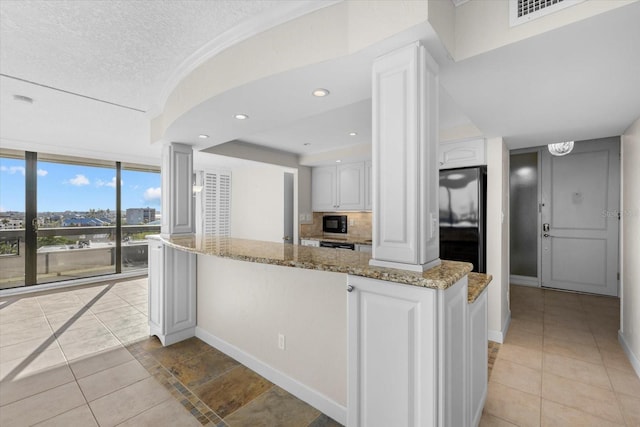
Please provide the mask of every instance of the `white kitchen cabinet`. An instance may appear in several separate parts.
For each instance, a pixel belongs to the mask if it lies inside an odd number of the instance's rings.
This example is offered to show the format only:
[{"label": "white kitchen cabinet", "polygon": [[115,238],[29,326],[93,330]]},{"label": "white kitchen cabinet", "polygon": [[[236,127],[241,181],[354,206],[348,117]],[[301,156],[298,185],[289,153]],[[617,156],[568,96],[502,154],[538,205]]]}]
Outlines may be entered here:
[{"label": "white kitchen cabinet", "polygon": [[361,252],[367,252],[371,253],[372,251],[372,245],[368,244],[356,244],[355,246],[355,250]]},{"label": "white kitchen cabinet", "polygon": [[348,380],[347,425],[357,427],[397,426],[401,427],[468,426],[466,365],[467,361],[466,343],[467,339],[467,277],[463,278],[446,291],[398,284],[350,275],[347,282],[351,290],[348,295]]},{"label": "white kitchen cabinet", "polygon": [[468,341],[469,345],[469,406],[470,425],[475,427],[479,425],[486,399],[488,375],[487,370],[488,362],[487,347],[488,343],[487,310],[487,290],[485,289],[477,299],[471,304],[469,304],[469,325],[468,329],[469,337]]},{"label": "white kitchen cabinet", "polygon": [[301,246],[316,247],[320,247],[320,242],[317,240],[305,239],[301,239],[301,243],[300,244]]},{"label": "white kitchen cabinet", "polygon": [[370,160],[365,163],[365,210],[370,211],[372,210],[372,163]]},{"label": "white kitchen cabinet", "polygon": [[196,254],[172,248],[165,245],[157,239],[149,238],[149,303],[148,312],[150,335],[156,335],[164,345],[170,345],[188,338],[195,336],[196,316]]},{"label": "white kitchen cabinet", "polygon": [[316,167],[312,169],[312,210],[318,212],[344,211],[347,210],[364,210],[365,206],[365,172],[364,161],[359,163],[345,164],[336,166],[322,167]]},{"label": "white kitchen cabinet", "polygon": [[440,169],[448,169],[453,168],[486,165],[486,143],[484,139],[474,139],[472,140],[445,142],[441,142],[439,148],[439,161]]}]

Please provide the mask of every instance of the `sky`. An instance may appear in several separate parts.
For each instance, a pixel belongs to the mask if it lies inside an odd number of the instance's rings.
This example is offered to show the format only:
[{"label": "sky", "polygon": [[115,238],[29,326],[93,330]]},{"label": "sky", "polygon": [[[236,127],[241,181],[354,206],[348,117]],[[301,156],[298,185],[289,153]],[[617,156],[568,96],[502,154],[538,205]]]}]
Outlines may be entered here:
[{"label": "sky", "polygon": [[[115,210],[115,169],[46,162],[38,162],[37,172],[38,212],[86,211],[93,209]],[[148,207],[160,209],[160,193],[161,179],[159,173],[142,172],[122,170],[122,209]],[[0,158],[0,212],[13,211],[24,212],[25,186],[25,161],[18,159]]]}]

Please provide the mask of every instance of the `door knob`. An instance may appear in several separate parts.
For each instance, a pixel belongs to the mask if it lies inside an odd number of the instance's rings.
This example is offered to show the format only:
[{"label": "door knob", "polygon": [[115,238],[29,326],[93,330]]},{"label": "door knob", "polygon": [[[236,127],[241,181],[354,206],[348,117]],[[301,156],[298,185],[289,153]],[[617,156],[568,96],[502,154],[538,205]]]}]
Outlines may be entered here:
[{"label": "door knob", "polygon": [[545,234],[544,232],[543,237],[550,237],[550,234],[546,233]]}]

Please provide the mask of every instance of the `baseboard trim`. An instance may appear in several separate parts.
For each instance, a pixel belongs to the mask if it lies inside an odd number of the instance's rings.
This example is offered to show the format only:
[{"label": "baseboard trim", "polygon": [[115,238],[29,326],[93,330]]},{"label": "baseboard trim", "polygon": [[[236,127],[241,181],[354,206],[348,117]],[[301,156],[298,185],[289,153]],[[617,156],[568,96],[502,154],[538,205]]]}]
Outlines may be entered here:
[{"label": "baseboard trim", "polygon": [[634,354],[621,331],[618,331],[618,338],[621,345],[635,371],[636,375],[640,378],[640,359]]},{"label": "baseboard trim", "polygon": [[196,326],[195,335],[198,338],[240,362],[280,387],[319,410],[340,423],[346,426],[347,418],[347,408],[341,405],[319,392],[301,383],[297,380],[257,359],[252,355],[201,328],[202,327]]},{"label": "baseboard trim", "polygon": [[502,330],[500,331],[492,330],[488,330],[488,340],[495,342],[502,344],[507,334],[510,323],[511,317],[511,312],[509,311],[507,316],[502,326]]},{"label": "baseboard trim", "polygon": [[540,288],[540,285],[537,277],[533,277],[517,275],[510,275],[510,284],[517,285],[533,287]]}]

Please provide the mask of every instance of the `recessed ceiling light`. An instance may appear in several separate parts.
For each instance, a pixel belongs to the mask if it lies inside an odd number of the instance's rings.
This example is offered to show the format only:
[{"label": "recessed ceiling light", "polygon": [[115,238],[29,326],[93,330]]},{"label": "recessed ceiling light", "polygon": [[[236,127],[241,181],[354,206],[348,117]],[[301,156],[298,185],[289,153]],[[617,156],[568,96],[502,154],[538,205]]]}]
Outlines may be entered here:
[{"label": "recessed ceiling light", "polygon": [[199,138],[204,139],[210,138],[209,137],[209,135],[204,134],[200,134],[199,137]]},{"label": "recessed ceiling light", "polygon": [[349,136],[357,136],[357,132],[351,132],[350,131]]},{"label": "recessed ceiling light", "polygon": [[312,92],[312,94],[313,96],[318,97],[323,97],[328,96],[330,92],[326,89],[320,88],[316,89]]},{"label": "recessed ceiling light", "polygon": [[27,96],[16,94],[14,94],[13,97],[14,100],[20,102],[29,103],[27,104],[32,104],[34,100],[33,99],[33,98]]},{"label": "recessed ceiling light", "polygon": [[249,118],[249,116],[245,114],[238,114],[234,115],[234,118],[240,120],[244,120]]},{"label": "recessed ceiling light", "polygon": [[336,160],[336,163],[341,163],[341,160]]}]

